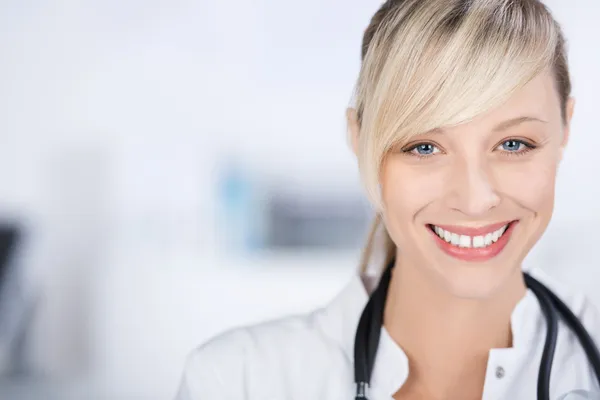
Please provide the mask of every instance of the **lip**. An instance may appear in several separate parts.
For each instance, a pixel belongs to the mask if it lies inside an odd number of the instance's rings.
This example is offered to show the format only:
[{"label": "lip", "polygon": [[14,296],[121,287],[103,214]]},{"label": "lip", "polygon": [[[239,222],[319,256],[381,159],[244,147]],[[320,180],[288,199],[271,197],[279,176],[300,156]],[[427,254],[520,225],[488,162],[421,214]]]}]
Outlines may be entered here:
[{"label": "lip", "polygon": [[[463,261],[474,262],[482,262],[487,261],[497,256],[505,248],[509,241],[515,228],[519,221],[512,221],[504,233],[499,239],[498,241],[484,248],[465,248],[454,246],[442,239],[431,229],[431,225],[428,225],[428,231],[430,232],[439,248],[445,253],[452,257]],[[502,223],[498,225],[498,229],[507,223]],[[476,234],[468,236],[478,236],[482,234]],[[481,228],[469,228],[472,229],[483,229]],[[489,233],[489,229],[484,232]],[[442,226],[439,226],[443,229],[446,229]],[[458,234],[458,231],[452,231]],[[459,232],[462,234],[468,234],[466,233]],[[496,224],[488,226],[495,226]],[[469,232],[473,232],[471,229]]]}]

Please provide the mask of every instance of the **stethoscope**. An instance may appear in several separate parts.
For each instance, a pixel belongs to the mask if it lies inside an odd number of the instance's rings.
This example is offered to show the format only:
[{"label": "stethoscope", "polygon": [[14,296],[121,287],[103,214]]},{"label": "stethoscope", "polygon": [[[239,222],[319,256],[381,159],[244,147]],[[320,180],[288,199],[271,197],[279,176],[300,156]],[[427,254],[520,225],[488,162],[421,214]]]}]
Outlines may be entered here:
[{"label": "stethoscope", "polygon": [[[561,317],[577,337],[583,348],[600,384],[600,353],[593,340],[579,320],[568,307],[551,290],[528,274],[524,273],[525,285],[534,293],[538,300],[547,323],[547,332],[539,372],[537,386],[537,400],[549,400],[550,392],[550,378],[558,331],[558,318]],[[383,314],[394,261],[392,261],[387,267],[364,309],[358,324],[354,345],[354,371],[356,387],[356,393],[355,400],[367,399],[369,385],[380,338],[380,334],[383,321]]]}]

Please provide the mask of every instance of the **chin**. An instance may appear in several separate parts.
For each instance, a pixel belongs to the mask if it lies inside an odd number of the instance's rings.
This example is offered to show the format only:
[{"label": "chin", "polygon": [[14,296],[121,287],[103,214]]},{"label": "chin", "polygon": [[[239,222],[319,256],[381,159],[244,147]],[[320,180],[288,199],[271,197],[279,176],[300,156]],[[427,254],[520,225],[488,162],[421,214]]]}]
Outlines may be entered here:
[{"label": "chin", "polygon": [[456,265],[452,267],[438,264],[440,268],[435,268],[435,273],[446,291],[456,297],[468,299],[484,299],[493,297],[509,283],[517,272],[521,270],[519,262],[515,260],[509,264],[495,265],[490,264],[478,266],[470,265]]}]

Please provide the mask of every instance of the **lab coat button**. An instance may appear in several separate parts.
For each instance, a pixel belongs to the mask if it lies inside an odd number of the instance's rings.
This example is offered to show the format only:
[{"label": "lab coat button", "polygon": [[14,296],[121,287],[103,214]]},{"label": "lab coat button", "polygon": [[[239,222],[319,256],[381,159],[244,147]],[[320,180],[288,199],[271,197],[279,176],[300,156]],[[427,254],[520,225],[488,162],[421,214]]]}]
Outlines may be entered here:
[{"label": "lab coat button", "polygon": [[499,366],[496,369],[495,374],[498,379],[502,379],[505,375],[505,371],[503,367]]}]

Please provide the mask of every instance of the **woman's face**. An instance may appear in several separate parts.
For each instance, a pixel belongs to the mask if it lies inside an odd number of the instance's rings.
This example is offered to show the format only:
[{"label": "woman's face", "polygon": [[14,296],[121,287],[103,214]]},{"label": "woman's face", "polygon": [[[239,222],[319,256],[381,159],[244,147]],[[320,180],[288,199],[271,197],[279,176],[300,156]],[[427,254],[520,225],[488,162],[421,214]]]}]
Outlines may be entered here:
[{"label": "woman's face", "polygon": [[568,129],[573,107],[571,100],[567,107],[567,121],[562,120],[560,103],[551,74],[547,72],[538,76],[501,107],[466,124],[420,135],[402,147],[393,149],[385,158],[380,179],[384,209],[383,215],[389,234],[398,247],[400,262],[408,263],[431,279],[436,280],[457,296],[470,298],[487,297],[513,276],[527,254],[544,232],[552,216],[557,168],[568,137]]}]

